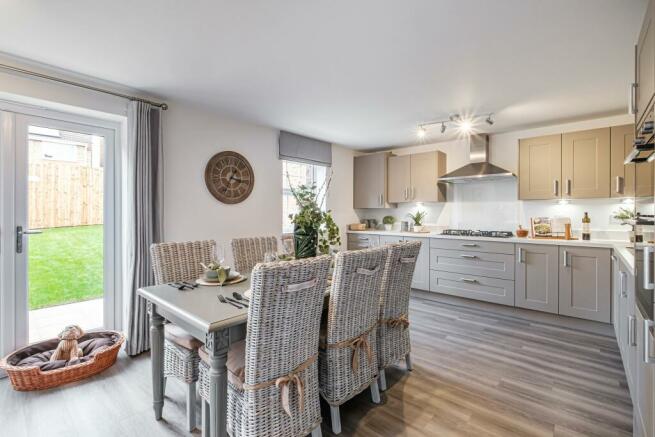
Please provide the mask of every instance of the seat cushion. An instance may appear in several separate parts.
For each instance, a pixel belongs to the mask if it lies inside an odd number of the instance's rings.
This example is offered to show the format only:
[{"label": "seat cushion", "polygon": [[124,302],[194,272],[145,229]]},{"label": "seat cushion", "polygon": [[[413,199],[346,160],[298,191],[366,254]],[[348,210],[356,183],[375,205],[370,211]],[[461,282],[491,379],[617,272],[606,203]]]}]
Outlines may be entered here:
[{"label": "seat cushion", "polygon": [[197,350],[204,344],[194,337],[189,334],[181,328],[171,323],[165,324],[165,338],[170,341],[184,348],[192,350]]},{"label": "seat cushion", "polygon": [[[227,365],[228,373],[228,379],[230,383],[240,390],[242,390],[245,379],[245,341],[246,340],[234,343],[230,347],[228,353]],[[209,365],[209,356],[204,347],[201,347],[198,352],[202,361]]]}]

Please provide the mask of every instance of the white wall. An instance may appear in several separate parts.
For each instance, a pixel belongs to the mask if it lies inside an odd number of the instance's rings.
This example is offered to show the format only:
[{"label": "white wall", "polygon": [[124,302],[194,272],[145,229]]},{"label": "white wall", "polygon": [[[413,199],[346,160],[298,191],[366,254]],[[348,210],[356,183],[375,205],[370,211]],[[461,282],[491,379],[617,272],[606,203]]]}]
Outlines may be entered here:
[{"label": "white wall", "polygon": [[[448,202],[444,204],[428,203],[423,205],[411,204],[399,204],[398,208],[357,210],[357,215],[361,218],[376,218],[379,222],[384,215],[393,215],[399,220],[407,220],[407,214],[419,208],[427,210],[426,224],[438,227],[515,230],[519,223],[528,228],[530,216],[571,216],[574,229],[579,229],[583,212],[588,211],[592,219],[592,229],[596,231],[624,231],[628,229],[610,221],[610,214],[621,205],[621,200],[601,199],[574,200],[568,205],[560,205],[555,201],[518,201],[518,180],[491,181],[452,185],[448,186]],[[632,123],[632,117],[627,115],[609,117],[490,135],[490,162],[516,174],[518,170],[518,140],[522,138]],[[453,140],[391,150],[398,155],[435,150],[441,150],[447,154],[447,170],[452,171],[468,163],[468,146],[465,140]]]},{"label": "white wall", "polygon": [[353,159],[355,152],[351,149],[346,148],[342,146],[332,145],[332,181],[330,190],[327,201],[327,207],[331,210],[336,223],[339,225],[341,233],[342,249],[346,249],[346,237],[347,225],[351,223],[358,223],[359,219],[353,208]]}]

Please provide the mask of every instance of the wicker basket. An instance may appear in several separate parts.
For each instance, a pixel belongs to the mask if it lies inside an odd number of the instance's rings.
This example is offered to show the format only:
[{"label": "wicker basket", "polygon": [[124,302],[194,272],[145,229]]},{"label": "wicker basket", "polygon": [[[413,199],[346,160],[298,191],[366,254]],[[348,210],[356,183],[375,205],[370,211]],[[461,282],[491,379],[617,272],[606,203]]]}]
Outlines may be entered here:
[{"label": "wicker basket", "polygon": [[125,339],[123,334],[115,331],[102,331],[118,335],[118,340],[112,345],[103,350],[101,350],[90,360],[83,363],[73,365],[58,369],[47,371],[42,371],[37,367],[15,366],[7,363],[11,362],[11,358],[19,354],[32,345],[26,347],[18,350],[9,355],[0,361],[0,368],[5,370],[15,390],[20,391],[25,391],[42,390],[60,386],[72,382],[84,379],[99,373],[112,366],[115,362],[119,351]]}]

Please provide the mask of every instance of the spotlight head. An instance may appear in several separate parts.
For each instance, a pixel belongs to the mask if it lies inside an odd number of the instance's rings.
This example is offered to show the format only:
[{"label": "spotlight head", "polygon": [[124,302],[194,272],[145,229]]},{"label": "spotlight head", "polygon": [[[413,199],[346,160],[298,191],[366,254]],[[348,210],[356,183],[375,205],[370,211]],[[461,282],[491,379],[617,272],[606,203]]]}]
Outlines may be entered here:
[{"label": "spotlight head", "polygon": [[442,134],[445,133],[446,129],[446,127],[445,122],[444,124],[442,121],[440,130]]},{"label": "spotlight head", "polygon": [[489,114],[485,121],[486,123],[490,125],[490,126],[494,124],[493,115],[494,114]]},{"label": "spotlight head", "polygon": [[453,114],[449,116],[449,120],[453,122],[456,122],[461,120],[461,116],[458,114]]},{"label": "spotlight head", "polygon": [[466,134],[470,133],[472,129],[473,126],[471,121],[469,120],[462,120],[459,125],[459,127],[460,131]]}]

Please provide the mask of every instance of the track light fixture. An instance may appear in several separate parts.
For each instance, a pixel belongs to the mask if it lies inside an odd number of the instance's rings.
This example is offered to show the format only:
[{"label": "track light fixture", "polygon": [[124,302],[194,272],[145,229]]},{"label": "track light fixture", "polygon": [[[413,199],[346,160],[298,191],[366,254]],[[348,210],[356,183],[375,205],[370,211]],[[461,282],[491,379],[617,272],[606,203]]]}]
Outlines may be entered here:
[{"label": "track light fixture", "polygon": [[487,113],[486,116],[474,114],[473,115],[464,117],[457,113],[449,115],[448,119],[433,121],[419,124],[417,134],[419,138],[424,138],[427,134],[427,129],[434,125],[441,125],[440,130],[441,134],[445,133],[449,124],[453,124],[461,134],[468,135],[473,131],[477,120],[481,121],[484,116],[485,123],[491,126],[495,123],[494,117],[494,113]]}]

